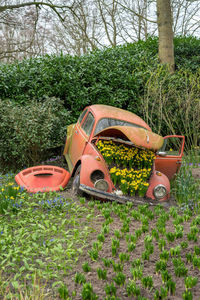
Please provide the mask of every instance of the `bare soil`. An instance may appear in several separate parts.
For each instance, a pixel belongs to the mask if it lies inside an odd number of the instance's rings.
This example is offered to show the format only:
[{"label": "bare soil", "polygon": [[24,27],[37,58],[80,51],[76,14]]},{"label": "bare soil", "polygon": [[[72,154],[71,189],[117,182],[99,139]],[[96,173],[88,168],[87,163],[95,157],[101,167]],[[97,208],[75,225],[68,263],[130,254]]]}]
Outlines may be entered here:
[{"label": "bare soil", "polygon": [[[83,285],[75,283],[74,277],[77,272],[84,274],[86,278],[86,282],[90,282],[96,295],[102,300],[106,298],[105,288],[106,284],[111,284],[116,274],[113,269],[112,265],[106,268],[103,263],[102,258],[111,259],[120,264],[119,253],[127,253],[127,243],[124,237],[120,239],[120,245],[116,256],[112,256],[111,243],[111,239],[116,238],[114,234],[115,230],[121,230],[122,226],[122,222],[118,216],[113,213],[111,217],[113,218],[113,223],[110,224],[110,232],[105,235],[105,240],[99,254],[97,261],[92,261],[87,250],[91,250],[93,243],[97,241],[97,237],[101,232],[102,225],[105,220],[96,207],[95,210],[95,217],[91,224],[92,228],[94,228],[94,233],[91,234],[89,238],[87,247],[85,248],[76,265],[70,272],[64,281],[69,290],[70,296],[75,290],[77,295],[72,298],[78,300],[83,299],[81,295],[83,287]],[[175,247],[184,241],[188,241],[188,248],[181,250],[181,258],[188,270],[188,276],[198,277],[198,282],[196,287],[192,288],[193,299],[200,299],[200,272],[198,268],[193,268],[192,264],[187,262],[186,257],[186,253],[194,253],[194,246],[200,247],[200,242],[199,237],[197,242],[187,240],[187,235],[190,230],[191,221],[180,224],[184,226],[184,236],[180,239],[175,239],[175,241],[170,243],[166,241],[166,245],[165,249],[168,250],[173,247]],[[154,299],[154,294],[156,289],[160,290],[161,286],[165,286],[162,282],[161,274],[156,274],[155,265],[160,258],[160,251],[158,246],[158,242],[154,239],[154,252],[148,260],[143,260],[143,277],[151,275],[153,278],[153,289],[151,290],[142,287],[141,280],[137,280],[136,283],[141,289],[141,296],[145,297],[148,299]],[[136,243],[136,247],[133,252],[129,252],[130,256],[129,261],[123,263],[123,272],[126,276],[126,282],[123,286],[118,286],[114,283],[117,288],[116,296],[122,299],[137,299],[137,297],[128,297],[126,290],[127,283],[132,279],[131,270],[131,262],[135,259],[141,259],[141,255],[144,250],[144,239],[147,234],[151,234],[151,230],[155,228],[158,217],[155,217],[155,219],[149,222],[149,232],[143,233]],[[171,256],[167,263],[167,267],[168,273],[172,276],[172,280],[176,282],[176,291],[174,295],[168,294],[167,299],[183,299],[181,295],[185,292],[184,277],[179,277],[175,276],[174,268]],[[135,230],[141,228],[141,221],[132,220],[130,224],[130,230],[129,234],[135,235]],[[107,280],[101,280],[98,278],[97,271],[98,268],[107,269]],[[174,232],[174,228],[173,219],[171,218],[166,224],[166,232]],[[87,273],[83,272],[82,265],[87,261],[91,267],[91,271]]]}]

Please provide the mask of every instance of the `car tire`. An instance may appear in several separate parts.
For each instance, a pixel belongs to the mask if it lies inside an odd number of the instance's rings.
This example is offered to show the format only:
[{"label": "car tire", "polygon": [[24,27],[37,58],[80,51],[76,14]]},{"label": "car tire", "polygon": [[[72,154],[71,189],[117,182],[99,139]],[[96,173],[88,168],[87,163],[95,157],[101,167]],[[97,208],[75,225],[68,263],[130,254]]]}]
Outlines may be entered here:
[{"label": "car tire", "polygon": [[75,173],[72,184],[72,191],[75,195],[79,196],[83,196],[83,192],[81,191],[79,187],[80,187],[80,177],[81,165],[79,165]]}]

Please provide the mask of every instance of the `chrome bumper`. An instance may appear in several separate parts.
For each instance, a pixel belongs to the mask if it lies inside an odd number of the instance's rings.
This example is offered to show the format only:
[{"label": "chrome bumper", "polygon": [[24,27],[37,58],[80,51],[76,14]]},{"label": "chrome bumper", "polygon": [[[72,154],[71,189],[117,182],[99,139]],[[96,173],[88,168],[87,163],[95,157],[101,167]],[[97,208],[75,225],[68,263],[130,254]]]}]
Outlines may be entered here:
[{"label": "chrome bumper", "polygon": [[79,189],[84,192],[92,196],[107,200],[114,201],[121,203],[131,202],[134,204],[142,204],[157,205],[159,202],[155,200],[154,199],[152,204],[151,200],[142,198],[142,200],[137,199],[140,197],[129,197],[116,195],[115,193],[110,193],[98,190],[94,188],[92,188],[83,184],[80,184]]}]

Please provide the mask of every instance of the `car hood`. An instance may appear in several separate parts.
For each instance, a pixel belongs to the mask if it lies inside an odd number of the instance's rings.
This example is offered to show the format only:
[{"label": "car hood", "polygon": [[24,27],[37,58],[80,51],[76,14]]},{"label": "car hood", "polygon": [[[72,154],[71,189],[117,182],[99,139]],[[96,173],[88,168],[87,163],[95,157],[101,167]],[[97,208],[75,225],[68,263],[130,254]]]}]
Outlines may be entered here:
[{"label": "car hood", "polygon": [[104,129],[97,134],[95,136],[118,138],[124,139],[131,141],[135,146],[150,149],[155,151],[161,148],[164,142],[164,138],[160,136],[159,135],[145,129],[141,128],[126,126],[115,126]]}]

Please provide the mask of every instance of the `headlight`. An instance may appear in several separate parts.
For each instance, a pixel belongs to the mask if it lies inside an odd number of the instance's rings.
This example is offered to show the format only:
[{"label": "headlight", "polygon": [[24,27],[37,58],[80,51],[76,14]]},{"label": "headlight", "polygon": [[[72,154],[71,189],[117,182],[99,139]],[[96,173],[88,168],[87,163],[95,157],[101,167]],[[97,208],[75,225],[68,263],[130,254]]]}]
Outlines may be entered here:
[{"label": "headlight", "polygon": [[104,179],[100,179],[98,180],[94,183],[94,187],[99,190],[104,191],[106,192],[108,189],[108,185],[107,181],[104,180]]},{"label": "headlight", "polygon": [[153,191],[154,193],[155,198],[160,199],[166,196],[167,190],[166,192],[166,187],[164,185],[160,184],[156,186]]},{"label": "headlight", "polygon": [[96,170],[92,172],[90,176],[91,181],[94,183],[98,180],[100,179],[104,179],[104,173],[100,170]]}]

